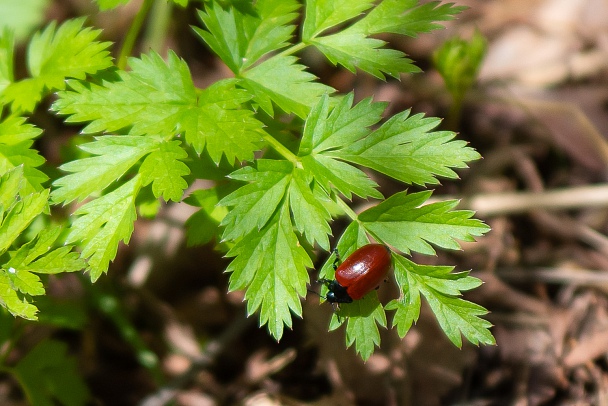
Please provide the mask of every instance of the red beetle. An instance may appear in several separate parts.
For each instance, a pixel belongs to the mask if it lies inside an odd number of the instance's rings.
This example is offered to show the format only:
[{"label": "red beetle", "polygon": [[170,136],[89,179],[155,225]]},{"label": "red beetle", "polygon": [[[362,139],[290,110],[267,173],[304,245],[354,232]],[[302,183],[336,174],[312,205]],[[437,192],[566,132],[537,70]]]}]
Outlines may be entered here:
[{"label": "red beetle", "polygon": [[372,290],[377,288],[382,280],[384,280],[392,265],[391,252],[389,248],[384,245],[378,244],[368,244],[356,250],[341,264],[337,265],[340,259],[336,249],[336,259],[333,264],[335,271],[335,280],[321,279],[318,281],[326,285],[329,291],[326,296],[326,300],[331,303],[350,303],[356,300],[360,299]]}]

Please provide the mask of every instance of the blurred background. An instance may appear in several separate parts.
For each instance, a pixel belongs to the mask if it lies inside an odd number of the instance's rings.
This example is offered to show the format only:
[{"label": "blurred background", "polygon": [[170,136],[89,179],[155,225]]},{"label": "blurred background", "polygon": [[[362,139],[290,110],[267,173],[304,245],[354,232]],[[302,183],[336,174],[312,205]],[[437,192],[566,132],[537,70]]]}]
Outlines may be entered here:
[{"label": "blurred background", "polygon": [[[366,364],[350,349],[345,349],[343,330],[326,332],[332,309],[310,294],[304,305],[304,319],[297,319],[278,344],[257,323],[257,315],[247,320],[242,292],[227,293],[226,261],[213,245],[187,247],[183,224],[195,209],[184,203],[165,206],[156,220],[139,219],[129,246],[122,246],[108,273],[92,288],[75,274],[50,279],[48,295],[67,307],[65,320],[45,320],[41,313],[41,323],[4,320],[0,325],[19,323],[20,338],[14,340],[4,362],[10,365],[47,336],[65,342],[85,379],[95,405],[235,405],[608,405],[608,211],[608,0],[457,0],[456,4],[470,7],[455,20],[445,23],[446,28],[412,39],[384,37],[416,62],[424,72],[385,82],[330,66],[318,53],[304,52],[301,56],[320,80],[344,93],[354,89],[357,101],[372,95],[376,101],[390,101],[388,115],[407,109],[430,116],[449,117],[443,128],[455,131],[485,157],[459,173],[459,181],[444,181],[435,189],[434,198],[462,198],[459,208],[473,209],[493,230],[475,243],[466,243],[462,252],[439,251],[436,257],[414,256],[417,263],[456,265],[457,271],[469,270],[485,284],[465,297],[489,309],[497,346],[455,348],[443,334],[428,307],[423,307],[421,318],[402,341],[391,330],[382,330],[382,345]],[[164,51],[170,48],[188,62],[197,87],[203,87],[231,73],[194,35],[189,25],[199,25],[194,1],[185,9],[158,1],[145,25],[135,56],[152,48]],[[18,38],[25,39],[50,21],[90,15],[89,24],[104,29],[104,39],[120,44],[142,2],[134,1],[113,11],[101,13],[90,0],[0,0],[0,25],[16,25]],[[461,110],[455,116],[450,112],[453,100],[433,62],[433,52],[454,35],[469,41],[477,30],[487,39],[487,51],[476,82],[464,97]],[[77,131],[46,111],[50,101],[31,117],[31,122],[46,130],[38,146],[51,168],[61,162],[62,151]],[[8,375],[0,375],[0,405],[24,405],[19,385]],[[399,295],[392,282],[378,291],[383,304]],[[404,187],[378,177],[386,196]],[[15,59],[25,75],[22,45]],[[340,235],[345,223],[334,222],[334,235]],[[354,201],[356,211],[368,202]],[[326,259],[322,253],[316,267]]]}]

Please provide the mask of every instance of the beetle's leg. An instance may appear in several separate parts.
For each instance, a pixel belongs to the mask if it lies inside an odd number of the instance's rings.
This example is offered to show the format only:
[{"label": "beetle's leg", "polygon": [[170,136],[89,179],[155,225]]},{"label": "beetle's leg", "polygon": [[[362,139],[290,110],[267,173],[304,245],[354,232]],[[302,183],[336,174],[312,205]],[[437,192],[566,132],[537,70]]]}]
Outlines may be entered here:
[{"label": "beetle's leg", "polygon": [[321,278],[317,280],[317,283],[320,283],[326,286],[328,286],[332,281],[328,279],[322,278]]},{"label": "beetle's leg", "polygon": [[333,264],[334,271],[336,271],[338,267],[338,263],[341,261],[340,257],[337,246],[335,249],[334,247],[333,253],[335,254],[335,258]]},{"label": "beetle's leg", "polygon": [[339,323],[341,323],[341,318],[339,314],[340,308],[339,303],[332,303],[333,311],[337,318]]}]

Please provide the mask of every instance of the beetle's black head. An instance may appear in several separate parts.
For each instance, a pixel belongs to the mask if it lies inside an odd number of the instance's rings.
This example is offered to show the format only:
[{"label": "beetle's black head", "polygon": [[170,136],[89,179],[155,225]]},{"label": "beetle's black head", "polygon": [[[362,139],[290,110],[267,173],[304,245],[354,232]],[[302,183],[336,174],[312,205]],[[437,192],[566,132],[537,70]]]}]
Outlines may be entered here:
[{"label": "beetle's black head", "polygon": [[349,296],[346,289],[335,280],[327,285],[329,291],[326,296],[326,300],[331,303],[352,303],[353,299]]}]

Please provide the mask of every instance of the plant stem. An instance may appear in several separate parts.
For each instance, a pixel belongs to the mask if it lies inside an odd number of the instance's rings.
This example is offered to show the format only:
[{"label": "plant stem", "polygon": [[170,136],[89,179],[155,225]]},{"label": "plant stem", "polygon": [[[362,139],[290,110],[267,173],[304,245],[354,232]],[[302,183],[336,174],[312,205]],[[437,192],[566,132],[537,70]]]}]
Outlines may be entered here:
[{"label": "plant stem", "polygon": [[273,137],[267,134],[262,137],[272,148],[285,158],[296,165],[299,161],[298,157],[277,140]]},{"label": "plant stem", "polygon": [[171,17],[171,13],[173,8],[173,3],[170,2],[164,1],[156,1],[150,12],[149,22],[145,31],[144,38],[142,42],[142,48],[148,50],[148,49],[153,50],[159,53],[163,50],[163,46],[168,35],[169,25]]},{"label": "plant stem", "polygon": [[117,66],[120,69],[125,69],[127,61],[127,57],[131,54],[137,37],[143,25],[143,23],[149,12],[155,0],[144,0],[142,5],[131,25],[123,43],[118,59]]},{"label": "plant stem", "polygon": [[277,55],[281,56],[286,56],[291,55],[303,49],[308,45],[306,43],[301,42],[293,46],[289,47],[282,52]]},{"label": "plant stem", "polygon": [[334,195],[334,202],[339,206],[340,206],[345,213],[347,215],[354,221],[358,220],[357,219],[357,214],[353,211],[351,207],[346,204],[346,202],[340,198],[335,194]]}]

